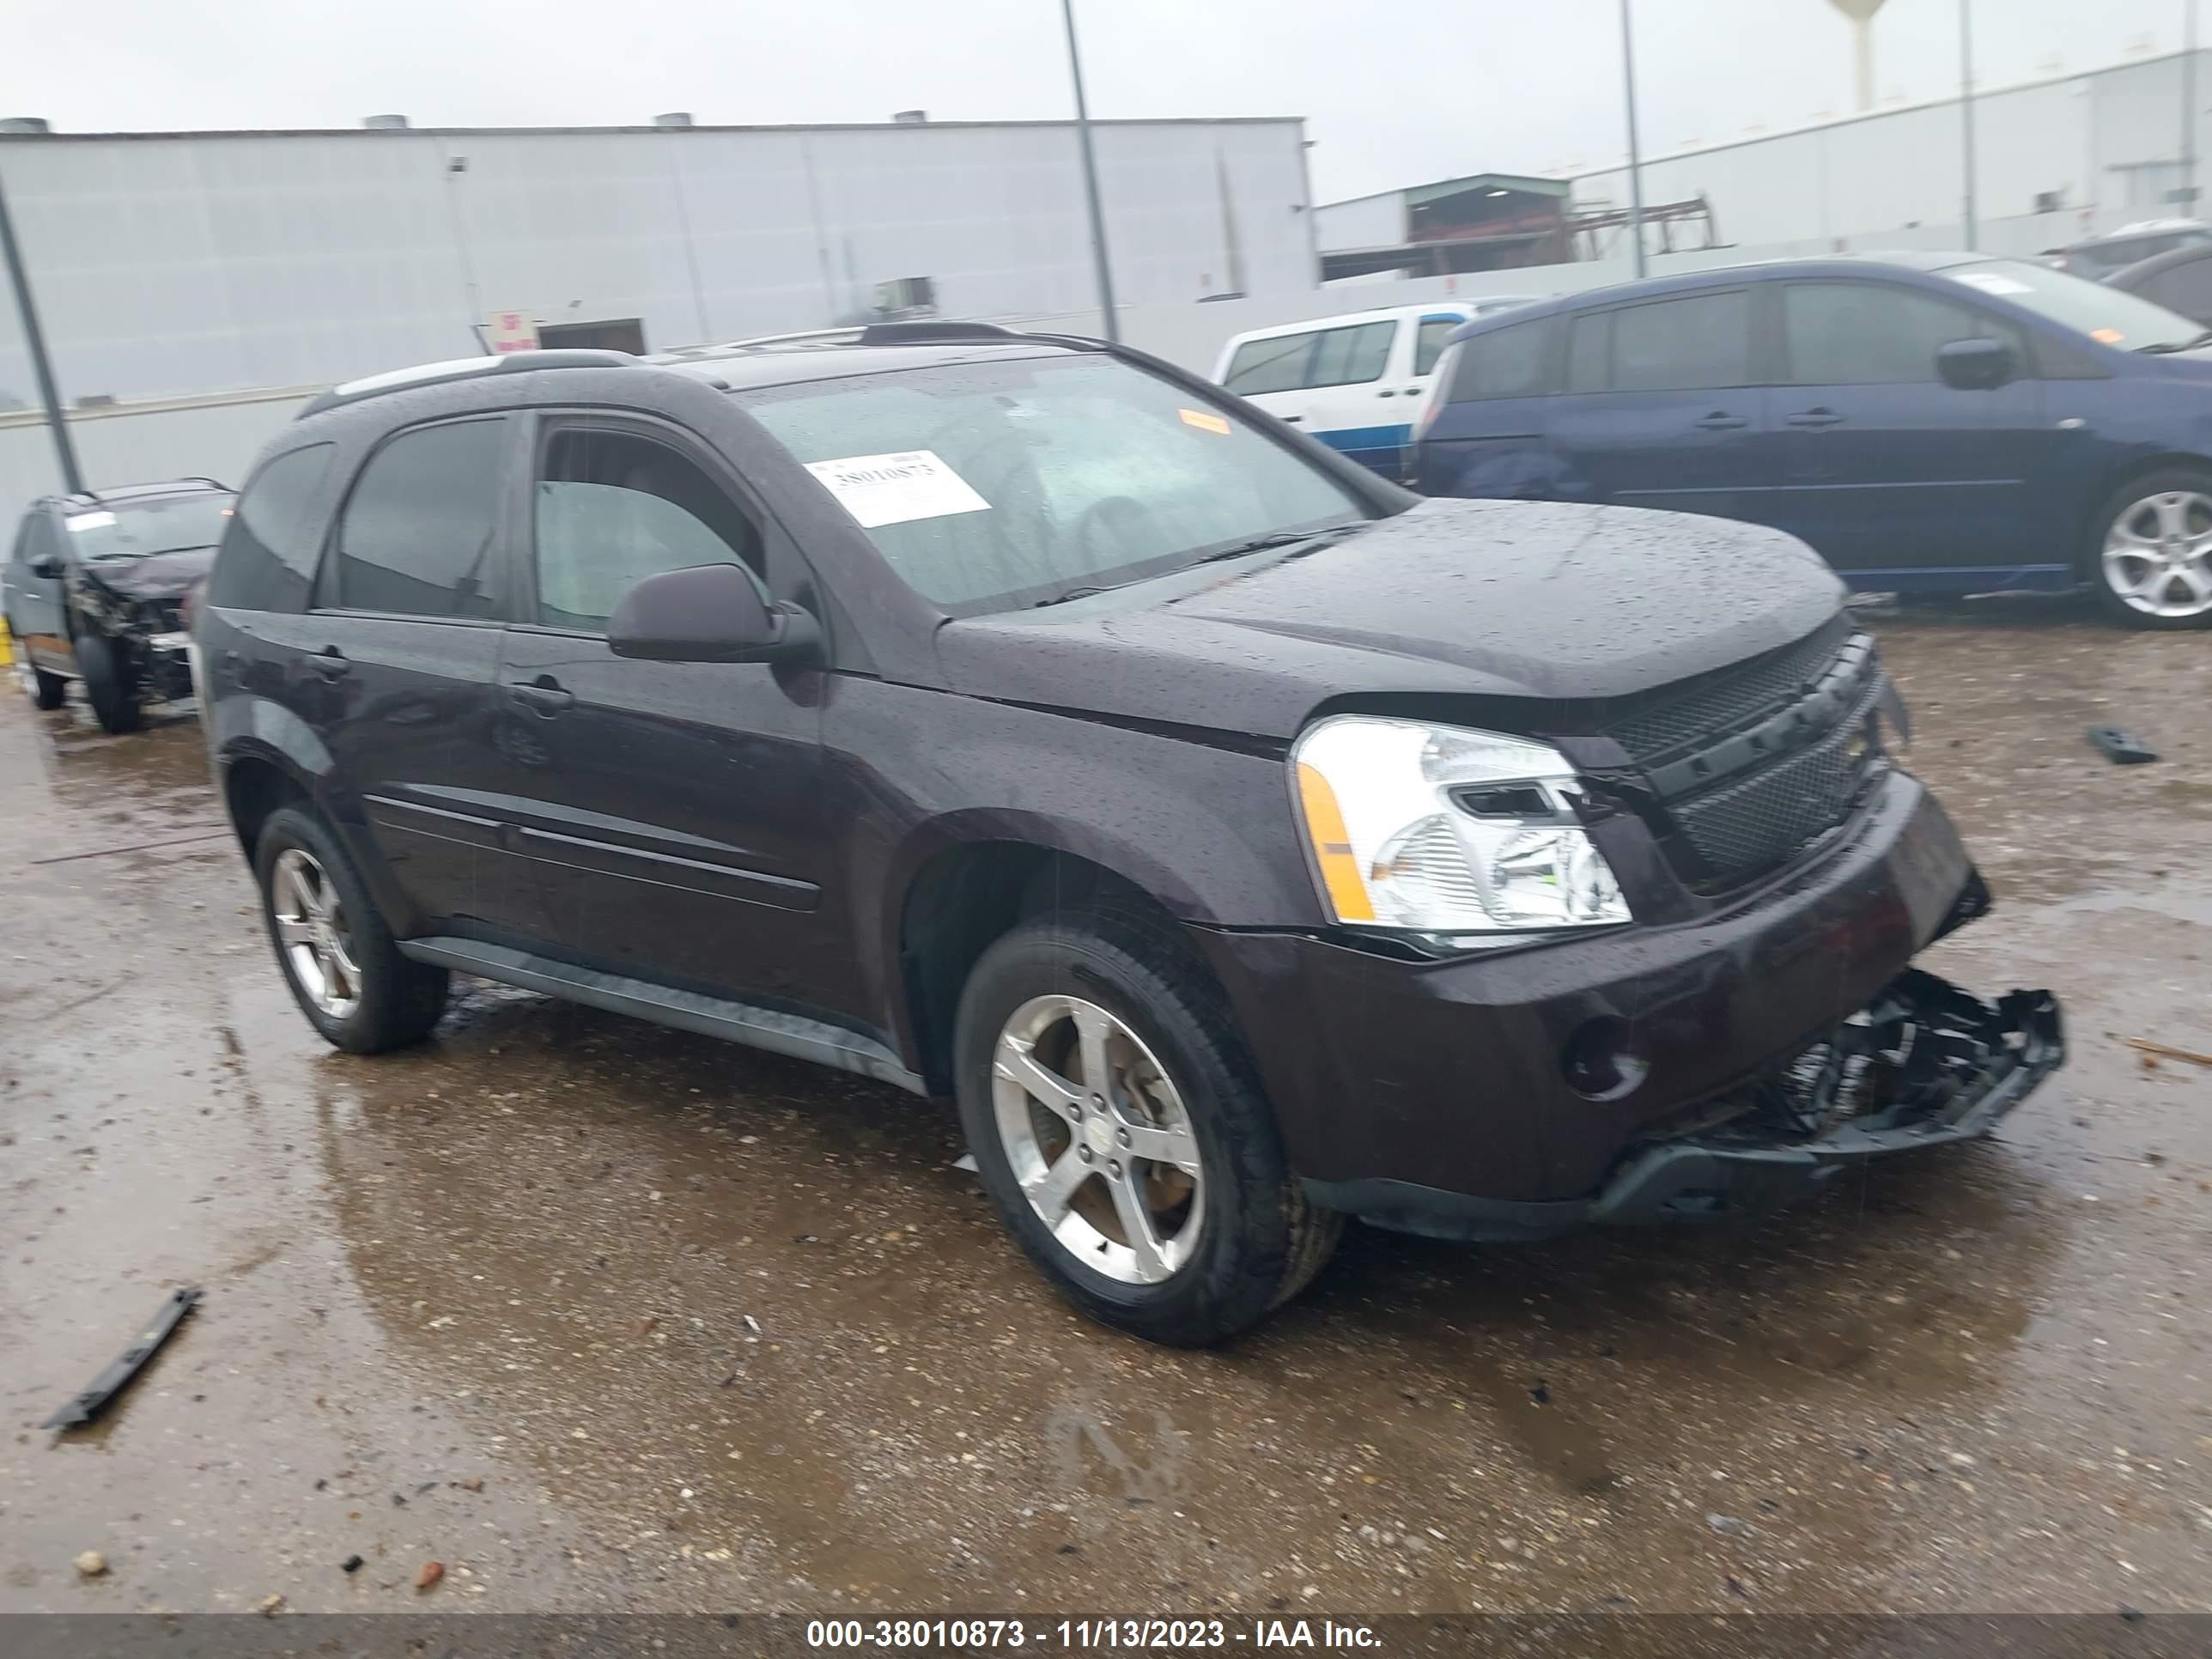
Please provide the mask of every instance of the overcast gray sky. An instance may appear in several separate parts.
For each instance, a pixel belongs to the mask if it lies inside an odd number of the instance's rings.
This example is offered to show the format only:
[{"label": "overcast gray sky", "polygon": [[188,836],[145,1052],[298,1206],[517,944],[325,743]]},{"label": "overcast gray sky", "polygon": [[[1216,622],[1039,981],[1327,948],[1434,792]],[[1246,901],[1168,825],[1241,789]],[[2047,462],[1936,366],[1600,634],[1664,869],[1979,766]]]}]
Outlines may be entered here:
[{"label": "overcast gray sky", "polygon": [[[1060,117],[1070,107],[1057,0],[372,0],[354,6],[251,0],[189,7],[170,0],[6,0],[0,7],[0,113],[41,114],[67,131],[349,125],[372,112],[402,111],[425,125],[615,124],[688,108],[703,123],[869,122],[916,106],[943,119]],[[1446,0],[1442,5],[1359,5],[1343,0],[1078,0],[1093,112],[1106,118],[1283,113],[1309,118],[1316,193],[1322,201],[1477,170],[1529,171],[1611,164],[1624,155],[1615,0]],[[1851,96],[1849,27],[1824,0],[1635,0],[1645,149],[1652,155],[1847,111]],[[1978,81],[1990,86],[2179,47],[2185,0],[1976,0]],[[1880,94],[1914,101],[1950,90],[1958,76],[1956,0],[1891,0],[1876,25]]]}]

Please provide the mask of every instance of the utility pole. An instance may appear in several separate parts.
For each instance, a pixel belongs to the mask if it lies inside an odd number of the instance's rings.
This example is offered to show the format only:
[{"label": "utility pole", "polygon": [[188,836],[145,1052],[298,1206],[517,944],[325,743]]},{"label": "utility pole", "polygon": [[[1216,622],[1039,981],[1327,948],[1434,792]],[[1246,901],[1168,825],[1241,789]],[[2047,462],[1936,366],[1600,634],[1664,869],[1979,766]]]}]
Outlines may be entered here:
[{"label": "utility pole", "polygon": [[1637,110],[1631,0],[1620,0],[1620,24],[1628,146],[1631,204],[1629,224],[1634,251],[1635,274],[1640,279],[1647,275],[1648,262],[1644,234],[1644,218]]},{"label": "utility pole", "polygon": [[1971,0],[1959,0],[1960,47],[1960,99],[1962,122],[1963,205],[1966,247],[1971,252],[1978,248],[1978,221],[1976,195],[1976,166]]},{"label": "utility pole", "polygon": [[2197,0],[2184,0],[2184,52],[2181,70],[2181,183],[2180,201],[2185,211],[2194,215],[2197,194],[2196,184],[2197,158],[2196,132],[2197,103],[2196,77],[2197,44]]},{"label": "utility pole", "polygon": [[0,182],[0,257],[3,257],[15,296],[21,331],[42,401],[65,489],[72,494],[82,494],[85,488],[64,416],[29,281],[7,205],[3,180]]},{"label": "utility pole", "polygon": [[1119,343],[1120,337],[1094,149],[1072,0],[1061,0],[1077,115],[1077,126],[1084,173],[1098,299],[1106,339]]}]

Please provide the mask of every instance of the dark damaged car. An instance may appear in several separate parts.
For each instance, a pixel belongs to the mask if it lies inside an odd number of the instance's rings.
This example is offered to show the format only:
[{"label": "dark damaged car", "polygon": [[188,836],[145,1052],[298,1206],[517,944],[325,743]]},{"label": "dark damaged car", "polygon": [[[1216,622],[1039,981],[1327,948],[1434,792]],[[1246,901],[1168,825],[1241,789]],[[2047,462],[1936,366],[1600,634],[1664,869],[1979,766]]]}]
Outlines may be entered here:
[{"label": "dark damaged car", "polygon": [[1923,947],[1984,911],[1989,896],[1942,808],[1896,759],[1904,713],[1832,575],[1799,542],[1771,530],[1613,507],[1418,500],[1195,378],[1122,348],[964,325],[912,324],[727,348],[678,362],[556,352],[434,367],[337,389],[270,447],[244,494],[198,623],[212,757],[285,975],[306,1016],[337,1046],[366,1053],[423,1037],[459,971],[812,1060],[957,1103],[984,1188],[1031,1259],[1090,1314],[1157,1340],[1206,1343],[1252,1324],[1312,1278],[1349,1215],[1449,1238],[1528,1239],[1587,1224],[1729,1218],[1771,1208],[1869,1158],[1984,1134],[2060,1060],[2059,1011],[2045,993],[1978,1000],[1911,966]]},{"label": "dark damaged car", "polygon": [[16,646],[17,671],[27,694],[40,710],[60,708],[71,678],[82,680],[88,702],[105,731],[119,734],[139,727],[147,702],[184,698],[193,692],[185,613],[189,595],[208,576],[234,498],[230,489],[209,479],[188,479],[41,498],[23,514],[0,581],[0,607]]}]

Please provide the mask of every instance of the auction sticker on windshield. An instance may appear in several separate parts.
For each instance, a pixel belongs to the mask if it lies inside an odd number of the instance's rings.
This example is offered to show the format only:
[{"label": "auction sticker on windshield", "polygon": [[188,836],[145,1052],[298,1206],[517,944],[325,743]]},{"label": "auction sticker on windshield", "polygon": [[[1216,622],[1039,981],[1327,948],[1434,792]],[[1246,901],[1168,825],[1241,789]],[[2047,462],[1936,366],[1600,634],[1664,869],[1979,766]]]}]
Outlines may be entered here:
[{"label": "auction sticker on windshield", "polygon": [[823,483],[863,528],[989,509],[991,504],[931,450],[844,458],[807,464],[807,470]]}]

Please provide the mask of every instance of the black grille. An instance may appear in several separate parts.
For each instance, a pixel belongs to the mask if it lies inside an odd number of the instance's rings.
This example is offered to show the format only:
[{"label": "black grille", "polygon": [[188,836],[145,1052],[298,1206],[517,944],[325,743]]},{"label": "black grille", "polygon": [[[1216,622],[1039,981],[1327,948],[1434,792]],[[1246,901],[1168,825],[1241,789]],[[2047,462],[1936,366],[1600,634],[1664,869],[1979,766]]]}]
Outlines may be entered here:
[{"label": "black grille", "polygon": [[1674,822],[1706,868],[1706,884],[1729,884],[1751,878],[1784,862],[1807,843],[1845,818],[1865,781],[1870,763],[1866,742],[1868,719],[1882,688],[1877,679],[1859,703],[1826,738],[1740,781],[1672,805]]},{"label": "black grille", "polygon": [[1826,668],[1852,630],[1848,617],[1839,615],[1815,633],[1754,661],[1718,672],[1668,693],[1651,708],[1637,710],[1606,728],[1637,761],[1649,763],[1680,748],[1703,745],[1790,699]]}]

